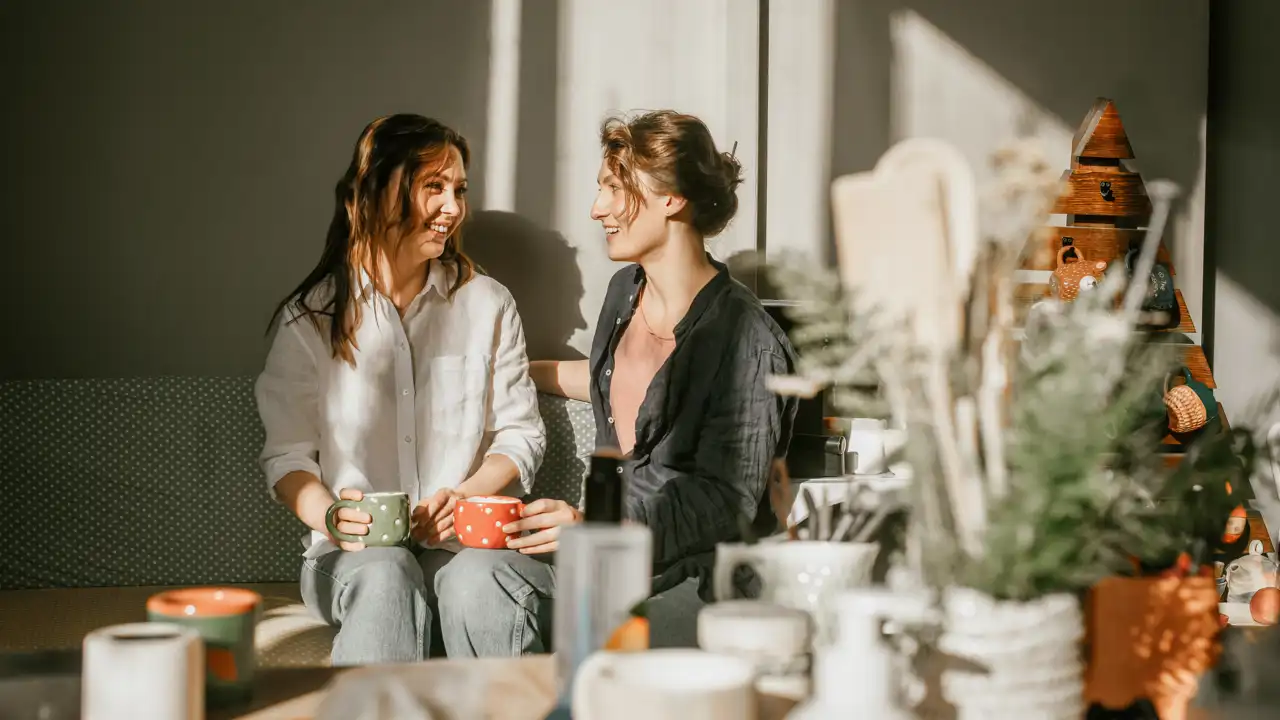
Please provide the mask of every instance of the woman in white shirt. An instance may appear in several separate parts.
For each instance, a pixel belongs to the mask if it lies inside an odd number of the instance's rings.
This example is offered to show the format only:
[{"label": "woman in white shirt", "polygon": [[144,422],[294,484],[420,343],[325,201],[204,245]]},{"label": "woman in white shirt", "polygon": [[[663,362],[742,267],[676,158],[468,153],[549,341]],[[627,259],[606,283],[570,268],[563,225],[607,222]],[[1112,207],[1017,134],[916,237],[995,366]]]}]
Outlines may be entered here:
[{"label": "woman in white shirt", "polygon": [[[337,185],[335,211],[318,265],[276,308],[276,335],[255,391],[267,438],[261,459],[270,491],[312,531],[303,540],[302,594],[309,608],[339,629],[331,657],[335,665],[421,660],[430,652],[435,573],[454,557],[452,510],[457,497],[528,492],[546,445],[528,365],[521,321],[507,289],[478,273],[462,249],[458,231],[466,215],[468,144],[456,131],[423,116],[404,114],[376,119],[362,131],[348,169]],[[373,547],[334,541],[325,528],[325,515],[337,495],[355,500],[372,491],[403,491],[414,504],[412,548]],[[370,516],[345,507],[336,514],[340,532],[366,535]]]}]

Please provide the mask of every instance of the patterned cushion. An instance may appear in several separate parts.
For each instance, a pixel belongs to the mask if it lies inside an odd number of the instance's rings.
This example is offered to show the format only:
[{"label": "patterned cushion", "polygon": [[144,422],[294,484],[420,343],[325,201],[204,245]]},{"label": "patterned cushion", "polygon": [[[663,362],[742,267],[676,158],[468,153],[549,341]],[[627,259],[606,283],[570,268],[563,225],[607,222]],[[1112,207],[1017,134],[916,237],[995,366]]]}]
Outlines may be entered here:
[{"label": "patterned cushion", "polygon": [[[143,378],[0,382],[0,476],[11,508],[7,528],[11,538],[21,538],[0,555],[0,589],[222,583],[297,582],[302,526],[287,510],[269,500],[256,459],[264,438],[252,395],[253,378]],[[542,395],[539,403],[549,432],[546,457],[535,482],[534,494],[578,502],[586,459],[595,444],[589,404]]]}]

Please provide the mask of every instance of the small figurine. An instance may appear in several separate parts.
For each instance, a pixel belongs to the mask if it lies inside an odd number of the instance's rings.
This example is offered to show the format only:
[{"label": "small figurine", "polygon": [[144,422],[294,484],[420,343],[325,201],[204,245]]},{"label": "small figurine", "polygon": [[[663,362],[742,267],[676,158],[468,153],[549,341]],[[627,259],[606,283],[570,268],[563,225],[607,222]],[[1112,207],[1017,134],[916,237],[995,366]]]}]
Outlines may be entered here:
[{"label": "small figurine", "polygon": [[1224,573],[1227,589],[1227,603],[1248,603],[1259,589],[1277,586],[1277,562],[1272,558],[1264,554],[1262,540],[1252,540],[1249,545],[1249,553],[1228,564]]},{"label": "small figurine", "polygon": [[[1050,279],[1051,294],[1065,303],[1076,299],[1080,292],[1094,289],[1104,276],[1108,264],[1103,261],[1088,261],[1081,250],[1073,245],[1064,243],[1057,256],[1057,266]],[[1067,252],[1075,253],[1076,260],[1072,262],[1067,261]]]}]

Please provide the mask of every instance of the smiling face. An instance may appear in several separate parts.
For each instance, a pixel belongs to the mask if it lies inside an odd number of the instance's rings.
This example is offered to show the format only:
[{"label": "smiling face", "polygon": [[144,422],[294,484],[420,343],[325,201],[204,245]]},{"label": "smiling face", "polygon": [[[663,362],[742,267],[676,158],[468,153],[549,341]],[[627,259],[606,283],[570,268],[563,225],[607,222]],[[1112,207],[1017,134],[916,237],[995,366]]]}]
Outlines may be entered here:
[{"label": "smiling face", "polygon": [[[408,189],[408,212],[403,222],[389,230],[389,245],[401,263],[416,264],[440,257],[444,253],[447,241],[458,229],[465,218],[467,210],[467,178],[462,156],[457,148],[450,145],[440,161],[422,166]],[[389,219],[394,223],[401,212],[400,205],[394,198],[405,189],[398,172],[389,185],[387,203]]]},{"label": "smiling face", "polygon": [[603,159],[597,174],[598,192],[591,209],[591,217],[601,223],[604,230],[610,260],[625,262],[639,262],[659,249],[666,239],[666,227],[673,205],[679,201],[676,197],[653,193],[651,177],[642,172],[636,172],[640,188],[640,197],[628,213],[626,193],[621,182],[610,167],[607,159]]}]

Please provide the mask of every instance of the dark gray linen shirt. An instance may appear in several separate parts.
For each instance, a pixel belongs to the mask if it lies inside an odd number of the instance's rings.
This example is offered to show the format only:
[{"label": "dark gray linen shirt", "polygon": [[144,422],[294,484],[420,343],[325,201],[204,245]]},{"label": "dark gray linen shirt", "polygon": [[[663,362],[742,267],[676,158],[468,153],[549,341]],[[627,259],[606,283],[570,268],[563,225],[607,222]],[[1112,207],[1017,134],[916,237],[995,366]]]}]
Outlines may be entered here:
[{"label": "dark gray linen shirt", "polygon": [[[627,461],[626,517],[647,525],[653,532],[654,594],[672,588],[691,577],[699,577],[702,597],[709,599],[710,574],[716,544],[740,539],[740,515],[761,535],[777,528],[767,489],[772,461],[787,454],[798,401],[775,395],[766,388],[766,377],[794,372],[796,355],[788,339],[750,290],[731,278],[725,266],[713,260],[718,274],[699,291],[686,314],[675,328],[676,347],[651,381],[637,416],[635,446]],[[593,340],[590,360],[592,401],[599,447],[618,448],[609,395],[616,347],[633,316],[644,280],[644,271],[636,264],[616,272],[609,285]]]}]

